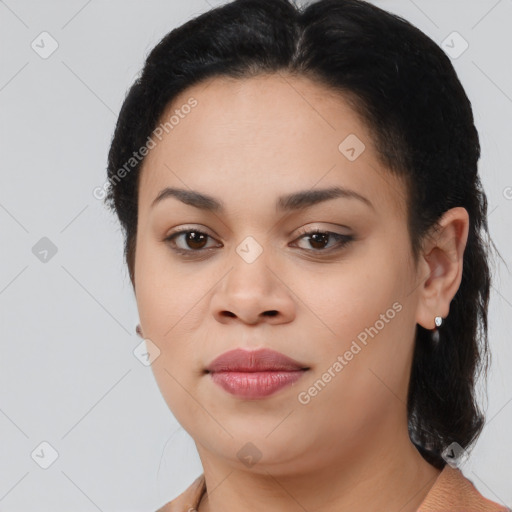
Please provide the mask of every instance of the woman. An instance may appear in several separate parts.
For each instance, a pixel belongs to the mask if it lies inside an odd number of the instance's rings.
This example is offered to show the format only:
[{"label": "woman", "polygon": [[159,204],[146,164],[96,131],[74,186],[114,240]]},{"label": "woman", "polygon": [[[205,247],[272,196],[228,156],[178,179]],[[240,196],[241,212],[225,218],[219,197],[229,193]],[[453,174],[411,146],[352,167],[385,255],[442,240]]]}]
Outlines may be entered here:
[{"label": "woman", "polygon": [[474,380],[487,355],[487,310],[490,282],[485,241],[487,202],[478,177],[479,141],[468,99],[448,58],[428,37],[407,22],[360,0],[322,0],[300,9],[287,0],[238,0],[203,14],[169,33],[150,53],[141,74],[125,99],[110,148],[108,204],[117,214],[125,231],[125,254],[140,316],[139,335],[145,338],[155,377],[171,412],[194,440],[205,472],[180,496],[160,509],[164,511],[279,510],[363,511],[507,510],[482,496],[457,467],[483,427],[483,417],[474,398]]}]

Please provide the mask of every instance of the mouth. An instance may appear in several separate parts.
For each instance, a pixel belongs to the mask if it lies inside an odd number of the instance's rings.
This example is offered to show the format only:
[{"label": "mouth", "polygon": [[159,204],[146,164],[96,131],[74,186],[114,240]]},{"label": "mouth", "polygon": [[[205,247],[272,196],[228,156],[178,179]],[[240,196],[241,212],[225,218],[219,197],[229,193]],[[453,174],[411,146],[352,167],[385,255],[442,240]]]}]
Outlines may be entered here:
[{"label": "mouth", "polygon": [[213,360],[206,368],[206,373],[227,372],[242,372],[247,373],[251,372],[272,371],[293,371],[310,369],[307,366],[283,354],[270,349],[261,349],[249,351],[237,348],[224,353]]},{"label": "mouth", "polygon": [[278,352],[268,349],[262,349],[251,351],[236,349],[227,352],[218,357],[209,364],[205,371],[211,378],[213,382],[229,393],[240,398],[249,399],[259,399],[267,397],[288,386],[292,385],[304,375],[310,368],[305,365]]}]

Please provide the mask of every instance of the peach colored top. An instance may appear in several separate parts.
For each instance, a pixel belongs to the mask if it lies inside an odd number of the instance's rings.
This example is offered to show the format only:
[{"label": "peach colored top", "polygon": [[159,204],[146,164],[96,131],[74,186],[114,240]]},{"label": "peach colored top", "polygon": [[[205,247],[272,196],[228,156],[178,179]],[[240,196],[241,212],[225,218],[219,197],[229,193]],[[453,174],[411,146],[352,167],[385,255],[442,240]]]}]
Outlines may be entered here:
[{"label": "peach colored top", "polygon": [[[463,475],[461,471],[447,464],[439,474],[430,490],[416,512],[512,512],[508,508],[488,499],[481,495],[470,480]],[[206,489],[203,473],[181,494],[155,512],[195,512],[202,496]]]}]

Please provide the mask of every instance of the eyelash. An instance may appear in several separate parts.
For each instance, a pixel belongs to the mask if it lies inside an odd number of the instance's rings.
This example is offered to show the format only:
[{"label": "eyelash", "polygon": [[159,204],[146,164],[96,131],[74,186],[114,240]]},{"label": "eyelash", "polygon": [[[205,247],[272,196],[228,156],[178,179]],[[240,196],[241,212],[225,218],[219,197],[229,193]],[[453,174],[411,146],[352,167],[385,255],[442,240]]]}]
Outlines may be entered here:
[{"label": "eyelash", "polygon": [[[317,234],[322,234],[334,237],[340,240],[334,249],[301,249],[305,251],[318,254],[336,252],[340,251],[350,244],[356,238],[352,235],[346,235],[316,228],[308,231],[306,230],[301,231],[295,240]],[[185,249],[177,248],[174,239],[184,234],[194,233],[208,237],[213,238],[203,231],[193,228],[195,229],[184,229],[171,234],[171,235],[163,240],[168,243],[173,251],[186,257],[193,257],[202,252],[206,252],[212,249],[215,249],[215,247],[199,249]]]}]

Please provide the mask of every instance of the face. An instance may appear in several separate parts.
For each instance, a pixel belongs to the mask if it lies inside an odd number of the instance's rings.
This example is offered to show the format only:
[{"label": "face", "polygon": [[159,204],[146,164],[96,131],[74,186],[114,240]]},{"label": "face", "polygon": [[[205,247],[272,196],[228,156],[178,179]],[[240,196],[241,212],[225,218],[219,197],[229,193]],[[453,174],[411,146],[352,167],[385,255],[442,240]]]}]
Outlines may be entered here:
[{"label": "face", "polygon": [[[404,185],[382,166],[367,129],[343,97],[308,79],[282,75],[270,75],[241,80],[215,78],[185,90],[166,112],[162,122],[175,115],[145,159],[140,181],[134,282],[143,335],[161,351],[152,366],[158,385],[172,413],[195,441],[202,457],[211,456],[242,469],[244,449],[261,457],[253,471],[272,466],[274,472],[324,466],[337,457],[354,457],[363,446],[393,438],[406,427],[406,400],[416,323],[417,285],[406,222]],[[297,378],[266,397],[245,397],[229,393],[204,370],[217,356],[236,348],[251,350],[270,348],[293,359],[308,369],[294,374]],[[179,189],[189,195],[169,192],[154,202],[165,188]],[[192,193],[208,196],[200,201]]]}]

